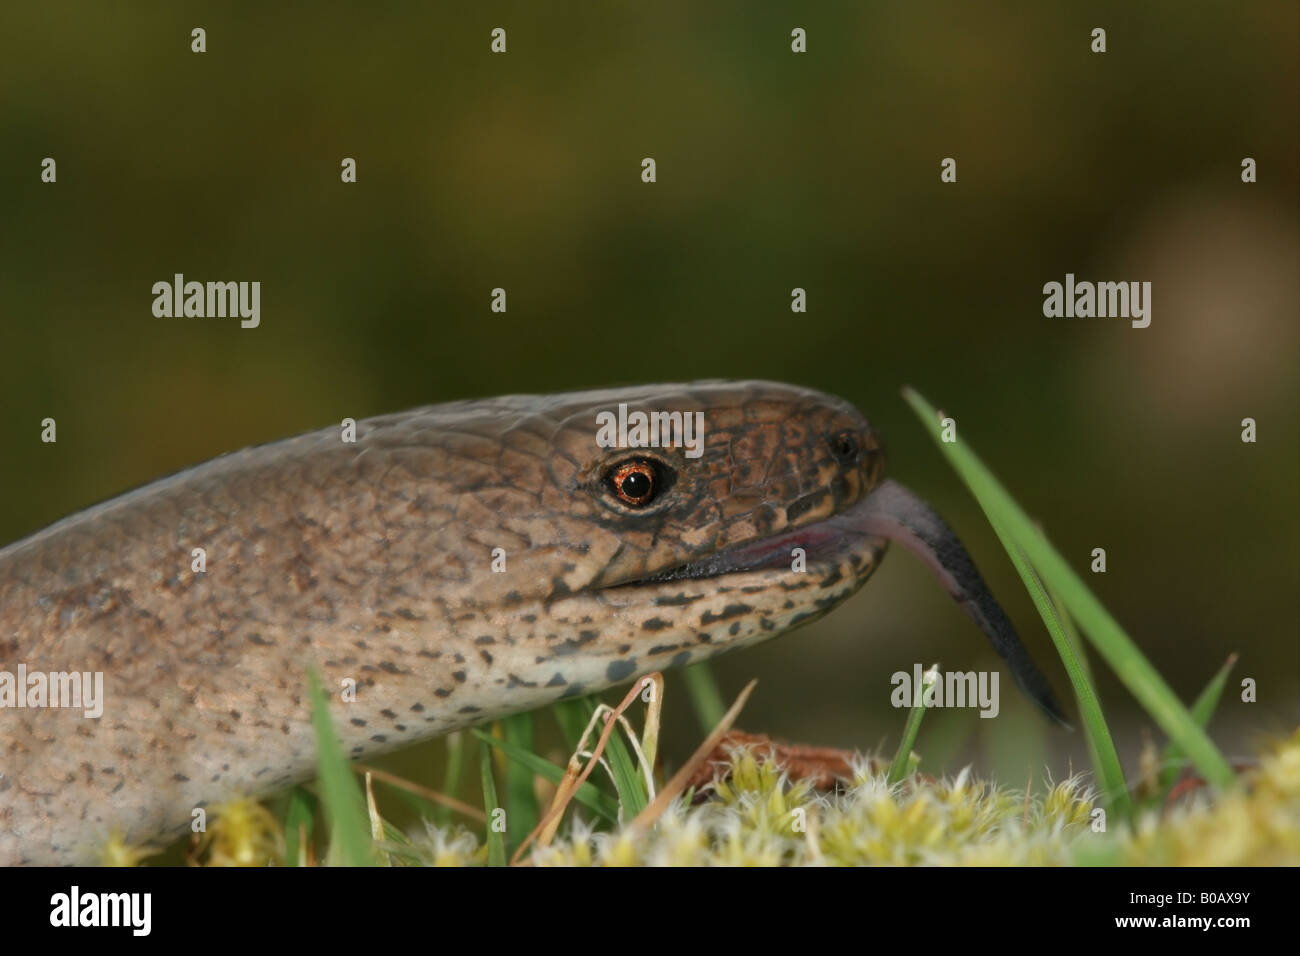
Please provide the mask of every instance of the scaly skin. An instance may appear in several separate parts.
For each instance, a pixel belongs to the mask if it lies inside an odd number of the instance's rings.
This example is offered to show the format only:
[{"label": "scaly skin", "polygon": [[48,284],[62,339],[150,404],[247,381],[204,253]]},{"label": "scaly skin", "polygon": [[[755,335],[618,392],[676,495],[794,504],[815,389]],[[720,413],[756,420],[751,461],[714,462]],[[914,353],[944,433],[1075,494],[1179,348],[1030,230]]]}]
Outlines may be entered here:
[{"label": "scaly skin", "polygon": [[[358,421],[355,443],[344,443],[338,426],[227,455],[82,512],[0,552],[0,671],[103,671],[105,704],[99,720],[70,709],[0,709],[0,864],[92,862],[112,829],[134,844],[174,836],[186,828],[194,808],[236,794],[262,794],[312,776],[315,750],[304,684],[309,667],[320,673],[344,747],[355,759],[765,639],[821,615],[862,586],[884,552],[887,539],[854,517],[882,478],[883,459],[871,427],[850,404],[816,392],[774,383],[744,382],[661,386],[452,403]],[[596,445],[596,414],[624,403],[643,410],[705,412],[704,454],[692,460],[680,448],[608,449]],[[643,509],[621,504],[606,479],[610,467],[631,458],[653,459],[675,473],[675,482]],[[632,584],[662,573],[755,543],[771,546],[776,558],[759,569]],[[790,549],[807,549],[807,573],[791,571]],[[348,678],[356,681],[356,702],[344,702],[339,690]],[[195,547],[206,550],[206,572],[190,570]],[[506,571],[491,569],[495,547],[505,549]],[[853,455],[836,440],[855,435]]]}]

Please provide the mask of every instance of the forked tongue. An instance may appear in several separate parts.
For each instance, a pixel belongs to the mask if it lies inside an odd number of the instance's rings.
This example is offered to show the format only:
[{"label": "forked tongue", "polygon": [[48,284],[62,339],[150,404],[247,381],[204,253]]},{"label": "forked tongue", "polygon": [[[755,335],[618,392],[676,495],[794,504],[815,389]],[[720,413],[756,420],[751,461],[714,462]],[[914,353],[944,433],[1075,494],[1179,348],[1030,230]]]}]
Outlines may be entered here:
[{"label": "forked tongue", "polygon": [[856,523],[863,531],[897,542],[923,559],[945,588],[986,634],[994,648],[1007,663],[1020,688],[1044,711],[1062,726],[1070,726],[1045,679],[1022,644],[1005,613],[993,597],[962,544],[948,525],[927,505],[904,487],[891,480],[886,480],[870,493]]}]

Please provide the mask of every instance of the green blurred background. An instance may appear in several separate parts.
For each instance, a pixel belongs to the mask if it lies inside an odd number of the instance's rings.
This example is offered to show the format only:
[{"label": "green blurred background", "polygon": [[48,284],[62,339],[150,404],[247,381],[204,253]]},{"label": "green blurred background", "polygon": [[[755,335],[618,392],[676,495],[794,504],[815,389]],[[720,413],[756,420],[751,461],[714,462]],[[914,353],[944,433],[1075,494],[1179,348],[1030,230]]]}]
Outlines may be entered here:
[{"label": "green blurred background", "polygon": [[[1235,755],[1300,718],[1300,508],[1298,482],[1297,4],[1289,2],[1161,3],[765,3],[203,4],[6,3],[0,13],[0,404],[0,543],[125,489],[220,453],[331,423],[447,399],[706,377],[765,377],[811,385],[852,399],[886,437],[891,473],[929,500],[959,532],[1063,697],[1069,688],[1039,620],[990,529],[898,395],[905,382],[954,415],[975,447],[1081,571],[1094,547],[1106,547],[1110,570],[1087,580],[1183,698],[1190,699],[1232,650],[1259,686],[1257,704],[1227,696],[1212,732]],[[890,673],[937,660],[956,670],[997,666],[983,639],[912,556],[897,550],[858,596],[819,624],[717,663],[725,694],[761,678],[740,725],[807,744],[893,748],[904,718],[888,706]],[[932,772],[971,763],[1010,782],[1088,765],[1081,737],[1053,730],[1008,687],[1001,721],[936,711],[918,744]],[[196,280],[260,280],[262,326],[243,331],[235,320],[154,318],[151,285],[179,271]],[[1153,282],[1153,324],[1042,317],[1043,283],[1077,278]],[[1100,691],[1130,766],[1152,725],[1099,663]],[[700,737],[677,677],[666,696],[669,761],[680,761]],[[437,745],[393,761],[407,771],[437,759]],[[1108,29],[1108,53],[1090,53],[1090,29]],[[508,53],[489,53],[491,28],[507,29]],[[38,441],[44,417],[58,419],[58,444]],[[490,289],[508,291],[508,313],[489,312]],[[940,183],[941,158],[957,159],[958,183]],[[358,183],[340,183],[342,157],[357,159]],[[1239,441],[1245,416],[1260,423],[1257,445]],[[789,311],[793,287],[807,289],[808,314]],[[57,185],[39,182],[45,156],[57,159]],[[791,53],[790,30],[807,30],[808,53]],[[207,53],[190,52],[191,28],[207,30]],[[1257,159],[1258,183],[1242,184],[1240,162]],[[657,160],[658,182],[640,182],[645,156]]]}]

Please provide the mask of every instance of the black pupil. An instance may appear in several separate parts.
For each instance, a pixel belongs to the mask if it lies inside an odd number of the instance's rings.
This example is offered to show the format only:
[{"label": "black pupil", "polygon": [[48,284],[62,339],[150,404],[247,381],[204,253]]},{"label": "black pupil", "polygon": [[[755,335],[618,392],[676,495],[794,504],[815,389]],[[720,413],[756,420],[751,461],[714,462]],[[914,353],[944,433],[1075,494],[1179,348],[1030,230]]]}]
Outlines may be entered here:
[{"label": "black pupil", "polygon": [[839,436],[838,443],[838,449],[840,456],[845,459],[851,458],[857,453],[857,443],[853,435],[847,434]]},{"label": "black pupil", "polygon": [[633,472],[622,478],[621,490],[626,497],[633,499],[639,499],[648,495],[651,489],[651,482],[649,476],[641,472]]}]

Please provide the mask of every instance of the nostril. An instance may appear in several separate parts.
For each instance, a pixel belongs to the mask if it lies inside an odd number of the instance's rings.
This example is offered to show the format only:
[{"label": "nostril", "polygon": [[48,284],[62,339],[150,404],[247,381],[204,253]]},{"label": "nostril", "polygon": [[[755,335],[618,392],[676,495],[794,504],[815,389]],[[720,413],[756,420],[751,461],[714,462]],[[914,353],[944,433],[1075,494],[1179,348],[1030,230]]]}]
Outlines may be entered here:
[{"label": "nostril", "polygon": [[831,452],[837,460],[843,464],[852,464],[857,458],[860,451],[860,445],[857,435],[850,431],[843,431],[829,438]]}]

